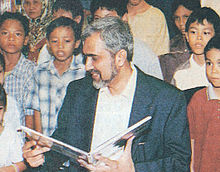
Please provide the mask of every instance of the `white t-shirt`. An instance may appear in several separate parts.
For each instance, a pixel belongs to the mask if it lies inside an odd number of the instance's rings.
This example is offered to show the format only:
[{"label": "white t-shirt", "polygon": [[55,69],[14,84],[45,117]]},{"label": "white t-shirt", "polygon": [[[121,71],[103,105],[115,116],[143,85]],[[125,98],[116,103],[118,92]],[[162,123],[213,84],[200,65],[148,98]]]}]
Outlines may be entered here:
[{"label": "white t-shirt", "polygon": [[208,86],[209,84],[209,83],[206,76],[206,71],[205,64],[202,66],[201,66],[195,62],[194,58],[193,60],[193,56],[192,54],[189,60],[189,67],[184,69],[178,70],[175,73],[172,81],[176,87],[182,90],[184,90],[201,86]]},{"label": "white t-shirt", "polygon": [[0,167],[9,166],[13,163],[15,163],[19,162],[23,160],[22,153],[22,145],[23,147],[22,141],[17,132],[12,128],[6,125],[3,131],[0,135]]}]

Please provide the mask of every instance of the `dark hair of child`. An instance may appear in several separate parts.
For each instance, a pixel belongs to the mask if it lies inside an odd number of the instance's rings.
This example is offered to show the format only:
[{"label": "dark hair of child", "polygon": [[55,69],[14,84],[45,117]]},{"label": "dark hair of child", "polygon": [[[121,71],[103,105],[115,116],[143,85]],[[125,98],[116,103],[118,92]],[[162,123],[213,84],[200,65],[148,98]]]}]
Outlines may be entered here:
[{"label": "dark hair of child", "polygon": [[[51,22],[48,26],[46,30],[46,37],[48,41],[50,36],[50,35],[56,28],[61,27],[68,27],[72,28],[74,34],[75,40],[75,42],[81,39],[81,30],[79,24],[76,23],[76,22],[69,18],[65,17],[60,17],[56,19]],[[76,55],[80,52],[80,48],[79,50],[78,48],[74,50],[74,55]]]},{"label": "dark hair of child", "polygon": [[174,14],[178,8],[178,7],[182,5],[182,6],[191,11],[194,11],[201,8],[201,4],[200,1],[196,0],[175,0],[172,4],[171,11],[172,9],[172,15],[174,15]]},{"label": "dark hair of child", "polygon": [[5,62],[4,57],[0,52],[0,65],[3,69],[4,72],[5,70]]},{"label": "dark hair of child", "polygon": [[4,12],[0,17],[0,28],[2,24],[7,20],[15,20],[20,22],[23,27],[25,34],[25,36],[28,36],[29,30],[29,22],[27,18],[28,17],[23,16],[22,14],[18,12],[14,13],[10,12]]},{"label": "dark hair of child", "polygon": [[212,49],[218,49],[220,52],[220,35],[218,34],[217,34],[211,39],[210,40],[206,46],[204,50],[205,55],[208,54],[206,53]]},{"label": "dark hair of child", "polygon": [[110,11],[114,11],[113,10],[117,12],[117,14],[121,17],[123,17],[124,14],[127,13],[127,0],[93,0],[90,5],[90,12],[91,12],[93,19],[94,17],[94,13],[100,8],[105,8]]},{"label": "dark hair of child", "polygon": [[212,9],[208,7],[204,7],[202,8],[201,8],[192,12],[186,23],[185,30],[187,33],[189,29],[189,28],[192,23],[197,22],[200,24],[204,24],[204,20],[207,20],[208,23],[212,24],[215,31],[216,32],[218,31],[219,25],[219,21],[220,19],[218,14]]},{"label": "dark hair of child", "polygon": [[82,29],[84,19],[84,15],[83,8],[82,4],[80,0],[57,0],[54,4],[52,8],[52,11],[53,13],[56,12],[61,9],[62,10],[70,12],[72,15],[73,19],[78,16],[81,16],[81,20],[79,24],[80,25],[80,29]]}]

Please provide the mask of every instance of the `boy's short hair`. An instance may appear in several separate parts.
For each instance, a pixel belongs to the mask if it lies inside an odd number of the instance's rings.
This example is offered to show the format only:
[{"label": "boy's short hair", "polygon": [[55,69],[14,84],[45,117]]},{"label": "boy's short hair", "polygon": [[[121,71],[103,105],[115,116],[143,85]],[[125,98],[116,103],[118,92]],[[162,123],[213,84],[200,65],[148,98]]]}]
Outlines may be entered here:
[{"label": "boy's short hair", "polygon": [[0,52],[0,65],[3,69],[4,72],[5,70],[5,62],[4,57]]},{"label": "boy's short hair", "polygon": [[220,52],[220,35],[218,34],[217,34],[211,39],[210,40],[207,44],[204,50],[205,55],[206,57],[207,52],[211,50],[212,49],[218,49]]},{"label": "boy's short hair", "polygon": [[203,24],[205,19],[206,19],[208,23],[212,24],[214,29],[215,33],[218,31],[219,25],[219,21],[220,19],[218,14],[212,9],[208,7],[204,7],[202,8],[201,8],[192,12],[186,23],[185,30],[187,33],[189,29],[189,28],[192,23],[197,22],[200,24]]},{"label": "boy's short hair", "polygon": [[[5,107],[6,108],[7,104],[7,96],[5,90],[1,84],[0,85],[0,105]],[[5,110],[6,110],[6,109],[5,109]]]},{"label": "boy's short hair", "polygon": [[82,4],[80,0],[57,0],[54,4],[52,8],[52,13],[53,13],[61,9],[65,11],[71,12],[73,19],[78,16],[81,16],[81,20],[79,24],[82,30],[82,28],[84,20],[84,15],[83,8]]},{"label": "boy's short hair", "polygon": [[0,27],[1,27],[3,23],[7,20],[16,20],[20,22],[23,27],[25,34],[25,36],[28,36],[29,32],[29,19],[28,21],[27,17],[23,16],[22,14],[18,12],[14,13],[10,12],[4,12],[0,17]]},{"label": "boy's short hair", "polygon": [[94,13],[100,8],[105,8],[110,11],[116,11],[119,16],[122,17],[123,17],[126,12],[127,14],[127,0],[93,0],[90,5],[90,11],[92,15],[93,19],[94,17]]},{"label": "boy's short hair", "polygon": [[74,33],[75,41],[80,40],[81,36],[79,35],[81,35],[81,31],[79,26],[80,25],[76,23],[76,22],[69,18],[65,17],[60,17],[56,19],[51,22],[48,26],[46,30],[46,37],[48,41],[50,36],[50,35],[56,28],[61,27],[71,27]]},{"label": "boy's short hair", "polygon": [[175,0],[172,4],[171,11],[172,9],[172,15],[174,15],[174,14],[178,8],[178,7],[182,5],[182,6],[191,11],[194,11],[201,8],[201,4],[200,1],[196,0]]},{"label": "boy's short hair", "polygon": [[[60,17],[56,19],[51,22],[48,26],[46,30],[46,37],[48,41],[50,36],[50,35],[56,28],[61,27],[71,27],[73,31],[75,39],[75,42],[81,39],[81,30],[80,25],[71,19],[66,17]],[[74,50],[74,55],[78,55],[81,51],[82,47],[81,44],[79,47]]]}]

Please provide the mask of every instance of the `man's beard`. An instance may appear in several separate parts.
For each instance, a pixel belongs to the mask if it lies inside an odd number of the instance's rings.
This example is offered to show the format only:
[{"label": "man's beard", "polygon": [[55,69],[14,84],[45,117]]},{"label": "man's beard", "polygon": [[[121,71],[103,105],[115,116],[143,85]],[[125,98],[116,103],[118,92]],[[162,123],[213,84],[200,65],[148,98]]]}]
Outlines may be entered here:
[{"label": "man's beard", "polygon": [[114,62],[112,62],[111,65],[111,71],[112,69],[110,79],[106,80],[102,80],[101,75],[101,73],[100,72],[96,70],[92,70],[91,72],[94,72],[100,75],[100,80],[98,81],[93,80],[93,86],[97,89],[104,88],[102,87],[107,87],[110,82],[115,78],[118,73],[117,68],[116,70],[116,66]]}]

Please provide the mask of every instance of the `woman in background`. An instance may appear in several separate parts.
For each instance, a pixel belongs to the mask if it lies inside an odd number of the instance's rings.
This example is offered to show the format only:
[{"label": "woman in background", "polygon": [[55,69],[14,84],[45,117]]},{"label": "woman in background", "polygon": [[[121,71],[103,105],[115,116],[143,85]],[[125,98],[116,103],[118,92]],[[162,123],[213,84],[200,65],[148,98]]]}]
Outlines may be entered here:
[{"label": "woman in background", "polygon": [[29,42],[28,51],[27,50],[28,58],[28,59],[33,60],[31,61],[37,62],[39,53],[41,49],[46,42],[45,33],[46,35],[46,29],[49,23],[51,22],[52,18],[51,9],[54,2],[54,0],[24,0],[22,5],[22,9],[25,15],[29,18],[30,22]]}]

